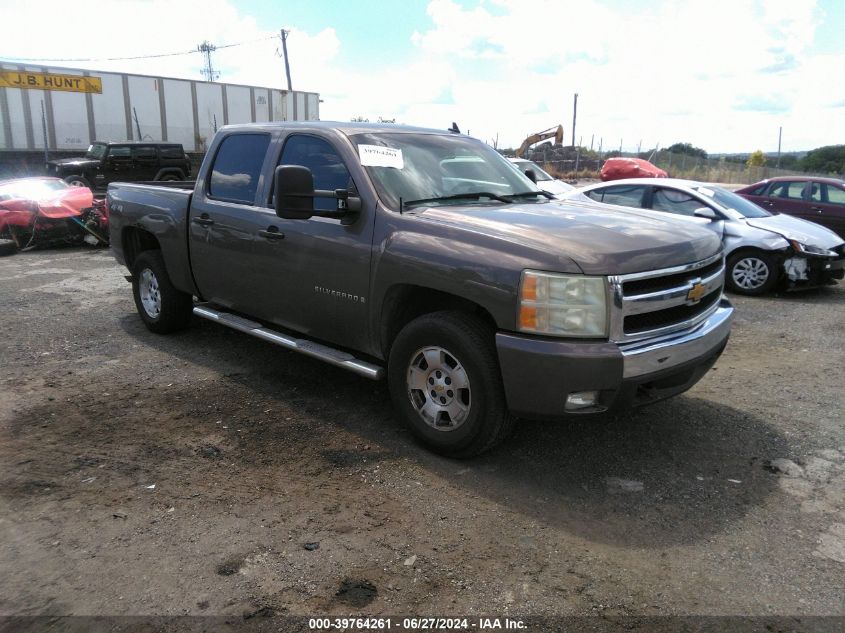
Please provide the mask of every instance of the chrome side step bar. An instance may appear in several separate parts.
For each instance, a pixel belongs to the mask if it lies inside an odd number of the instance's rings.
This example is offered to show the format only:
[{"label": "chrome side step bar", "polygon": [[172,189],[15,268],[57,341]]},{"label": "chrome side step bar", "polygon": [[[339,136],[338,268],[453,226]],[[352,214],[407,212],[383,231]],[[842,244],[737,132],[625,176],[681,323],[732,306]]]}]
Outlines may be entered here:
[{"label": "chrome side step bar", "polygon": [[356,358],[350,354],[306,339],[297,339],[291,336],[266,328],[260,324],[239,316],[212,308],[204,304],[193,307],[193,313],[198,316],[215,322],[294,351],[313,357],[341,368],[349,370],[362,376],[376,381],[383,377],[383,368]]}]

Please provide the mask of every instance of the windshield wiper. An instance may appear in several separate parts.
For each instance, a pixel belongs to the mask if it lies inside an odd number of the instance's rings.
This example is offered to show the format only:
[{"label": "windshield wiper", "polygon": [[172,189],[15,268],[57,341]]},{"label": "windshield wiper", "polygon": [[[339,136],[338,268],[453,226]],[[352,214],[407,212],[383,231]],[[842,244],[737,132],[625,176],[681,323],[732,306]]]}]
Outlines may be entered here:
[{"label": "windshield wiper", "polygon": [[469,193],[464,193],[413,200],[403,202],[403,206],[406,207],[432,202],[436,202],[465,199],[472,200],[479,200],[482,198],[487,198],[505,203],[510,203],[513,201],[505,197],[489,192],[473,192]]},{"label": "windshield wiper", "polygon": [[555,199],[555,196],[545,191],[540,190],[536,191],[529,191],[518,193],[512,194],[508,194],[504,196],[510,199],[528,197],[540,195],[544,196],[549,199]]}]

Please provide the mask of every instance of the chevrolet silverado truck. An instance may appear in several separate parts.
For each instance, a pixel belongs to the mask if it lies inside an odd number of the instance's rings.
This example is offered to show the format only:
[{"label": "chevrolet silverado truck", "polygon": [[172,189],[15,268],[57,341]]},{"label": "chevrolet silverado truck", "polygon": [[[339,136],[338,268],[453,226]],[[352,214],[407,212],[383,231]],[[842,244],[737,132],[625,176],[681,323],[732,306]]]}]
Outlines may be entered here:
[{"label": "chevrolet silverado truck", "polygon": [[149,331],[166,333],[186,327],[195,315],[376,380],[386,377],[394,408],[416,438],[439,454],[468,458],[490,448],[508,435],[516,417],[539,419],[622,411],[678,394],[693,386],[715,362],[727,343],[733,309],[723,295],[724,259],[719,238],[712,231],[645,211],[623,213],[601,204],[554,201],[488,145],[464,135],[421,128],[353,123],[280,122],[227,126],[217,132],[192,189],[122,183],[108,186],[111,243],[116,258],[129,269],[137,312]]}]

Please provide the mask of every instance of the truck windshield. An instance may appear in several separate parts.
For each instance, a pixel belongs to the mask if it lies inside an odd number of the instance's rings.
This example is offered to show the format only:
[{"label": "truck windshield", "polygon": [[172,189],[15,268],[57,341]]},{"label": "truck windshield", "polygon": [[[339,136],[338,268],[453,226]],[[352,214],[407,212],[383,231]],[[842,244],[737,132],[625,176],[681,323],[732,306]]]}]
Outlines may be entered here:
[{"label": "truck windshield", "polygon": [[107,146],[103,143],[95,143],[90,145],[87,151],[85,156],[86,158],[101,159],[105,152]]},{"label": "truck windshield", "polygon": [[535,193],[537,200],[546,201],[543,193],[526,177],[497,152],[485,144],[469,137],[452,135],[399,133],[367,133],[350,136],[351,140],[357,147],[360,160],[374,184],[383,203],[397,211],[400,206],[400,198],[404,202],[415,201],[421,206],[453,204],[502,204],[510,196],[519,196],[521,201],[530,200]]}]

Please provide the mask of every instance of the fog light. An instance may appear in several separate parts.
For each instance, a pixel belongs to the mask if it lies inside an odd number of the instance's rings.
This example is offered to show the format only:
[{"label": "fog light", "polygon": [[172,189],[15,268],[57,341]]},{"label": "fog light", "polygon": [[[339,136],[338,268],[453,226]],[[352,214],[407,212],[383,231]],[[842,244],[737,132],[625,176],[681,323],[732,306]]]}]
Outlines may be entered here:
[{"label": "fog light", "polygon": [[565,408],[567,411],[571,411],[594,407],[597,403],[599,395],[599,391],[584,391],[582,392],[574,392],[569,394],[566,400]]}]

